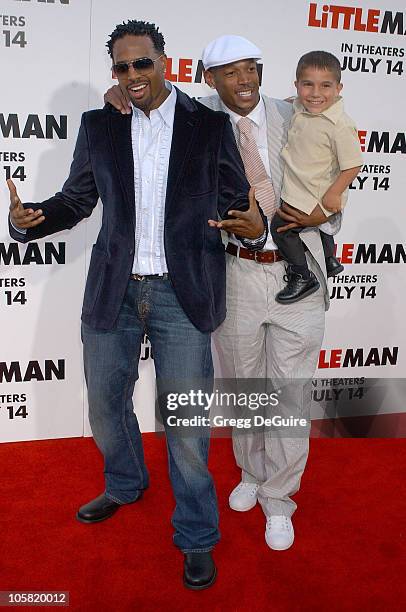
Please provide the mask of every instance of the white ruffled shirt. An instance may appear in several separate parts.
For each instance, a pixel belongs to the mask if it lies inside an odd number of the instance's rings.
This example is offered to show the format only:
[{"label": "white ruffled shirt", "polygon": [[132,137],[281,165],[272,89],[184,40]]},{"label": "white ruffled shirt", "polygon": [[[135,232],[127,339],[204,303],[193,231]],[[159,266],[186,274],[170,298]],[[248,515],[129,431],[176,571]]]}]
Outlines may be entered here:
[{"label": "white ruffled shirt", "polygon": [[132,272],[143,275],[162,274],[168,272],[164,247],[164,228],[165,206],[169,161],[172,140],[175,109],[177,96],[175,89],[169,82],[165,85],[172,91],[159,108],[151,110],[149,118],[140,110],[133,106],[131,129],[134,169],[136,219],[135,242],[135,252]]}]

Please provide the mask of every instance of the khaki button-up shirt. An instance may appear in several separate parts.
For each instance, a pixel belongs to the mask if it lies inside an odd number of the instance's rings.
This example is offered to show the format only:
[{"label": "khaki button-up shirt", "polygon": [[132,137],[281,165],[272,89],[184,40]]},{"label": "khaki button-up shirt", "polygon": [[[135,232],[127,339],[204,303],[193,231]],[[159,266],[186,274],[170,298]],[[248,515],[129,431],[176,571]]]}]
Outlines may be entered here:
[{"label": "khaki button-up shirt", "polygon": [[[296,99],[294,103],[294,113],[288,135],[288,140],[282,152],[282,156],[285,162],[284,177],[281,198],[292,206],[308,214],[312,212],[316,205],[320,205],[327,216],[333,214],[322,207],[321,202],[323,196],[342,171],[362,165],[362,159],[360,145],[355,124],[349,116],[345,114],[342,100],[340,96],[335,103],[323,112],[317,114],[309,113]],[[342,195],[342,207],[344,207],[348,196],[348,188]]]}]

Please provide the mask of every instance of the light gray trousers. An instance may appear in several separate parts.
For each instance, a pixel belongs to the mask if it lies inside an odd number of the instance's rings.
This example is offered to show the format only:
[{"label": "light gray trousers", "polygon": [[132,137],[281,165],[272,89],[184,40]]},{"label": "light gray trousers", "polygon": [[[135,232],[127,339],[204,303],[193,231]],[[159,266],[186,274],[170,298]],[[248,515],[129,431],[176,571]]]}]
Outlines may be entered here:
[{"label": "light gray trousers", "polygon": [[[227,318],[214,334],[214,341],[219,357],[223,378],[235,379],[258,379],[264,379],[264,383],[276,381],[278,386],[288,385],[289,405],[284,407],[282,414],[310,419],[311,381],[314,374],[324,333],[325,309],[323,286],[314,294],[294,304],[282,305],[275,301],[275,294],[284,287],[285,262],[280,262],[264,265],[227,254]],[[260,483],[259,500],[266,516],[277,515],[292,516],[297,504],[289,498],[299,489],[301,477],[305,467],[309,450],[308,428],[299,432],[296,427],[294,435],[274,435],[266,431],[251,433],[233,429],[233,447],[236,461],[242,471],[242,482]],[[320,271],[309,256],[309,267],[320,278]],[[280,414],[277,406],[270,410]]]}]

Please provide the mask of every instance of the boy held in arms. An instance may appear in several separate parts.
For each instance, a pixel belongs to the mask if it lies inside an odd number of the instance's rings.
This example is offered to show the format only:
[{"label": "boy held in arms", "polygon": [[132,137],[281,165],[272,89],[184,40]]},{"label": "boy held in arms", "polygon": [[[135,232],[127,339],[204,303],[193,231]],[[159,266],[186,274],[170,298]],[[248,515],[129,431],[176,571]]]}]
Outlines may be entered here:
[{"label": "boy held in arms", "polygon": [[[309,214],[316,208],[323,211],[327,222],[319,226],[324,252],[328,277],[334,276],[343,271],[343,267],[334,256],[335,247],[333,235],[341,228],[341,213],[348,196],[348,187],[357,175],[362,164],[361,150],[356,127],[350,117],[344,113],[343,101],[339,94],[342,90],[340,62],[331,52],[313,51],[301,56],[296,71],[296,81],[297,97],[294,102],[294,112],[288,134],[288,140],[282,152],[285,166],[281,198],[288,205]],[[287,224],[276,213],[271,222],[272,236],[287,264],[287,286],[276,295],[277,302],[289,304],[300,300],[318,290],[320,284],[308,267],[304,247],[299,235],[303,228],[295,228],[279,233],[277,229]]]}]

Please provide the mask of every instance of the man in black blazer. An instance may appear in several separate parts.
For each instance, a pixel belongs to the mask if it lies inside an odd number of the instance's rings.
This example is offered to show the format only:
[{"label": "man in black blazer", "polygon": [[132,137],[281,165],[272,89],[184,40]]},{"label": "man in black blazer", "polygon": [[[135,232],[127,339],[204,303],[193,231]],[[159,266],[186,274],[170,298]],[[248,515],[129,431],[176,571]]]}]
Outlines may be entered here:
[{"label": "man in black blazer", "polygon": [[[82,310],[82,333],[92,435],[105,458],[105,492],[78,510],[77,519],[88,524],[110,518],[122,505],[139,500],[148,483],[141,438],[132,402],[143,333],[148,333],[154,352],[158,389],[185,391],[197,379],[207,391],[213,377],[209,334],[225,319],[225,269],[224,250],[218,230],[209,226],[208,219],[225,218],[232,211],[228,229],[247,238],[246,248],[262,248],[266,237],[264,221],[249,188],[227,115],[210,110],[165,82],[164,39],[152,23],[132,21],[116,27],[108,42],[114,74],[132,101],[132,115],[122,115],[111,107],[84,113],[69,177],[60,192],[42,203],[20,203],[14,184],[10,181],[10,233],[13,238],[25,243],[73,226],[90,215],[100,196],[103,204],[102,226],[92,253]],[[214,484],[207,468],[209,428],[176,432],[163,417],[167,438],[170,477],[176,501],[172,522],[175,529],[174,542],[185,553],[184,584],[193,589],[205,588],[213,583],[217,572],[210,553],[219,538],[217,505]],[[191,404],[182,409],[189,416],[207,417],[204,407]]]}]

